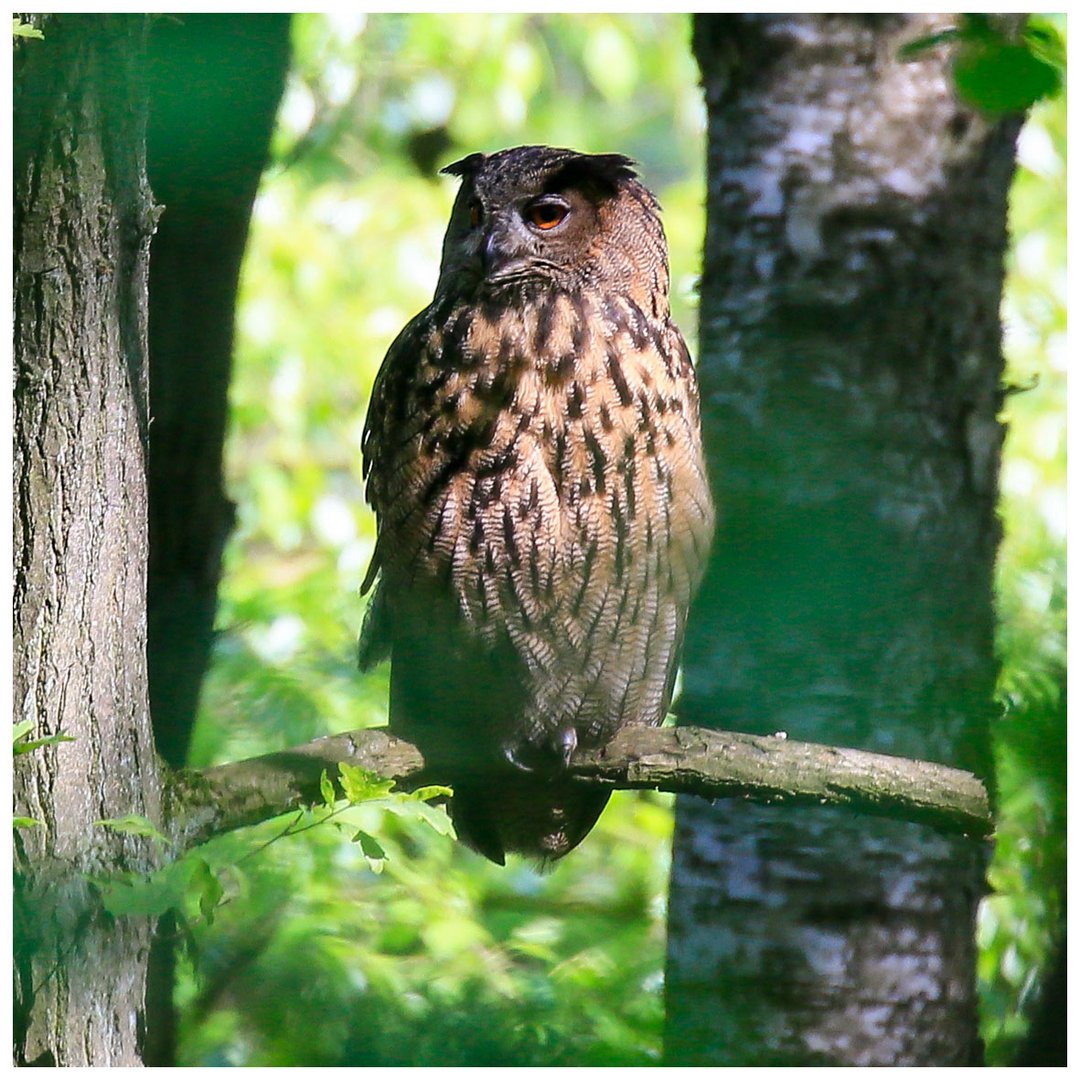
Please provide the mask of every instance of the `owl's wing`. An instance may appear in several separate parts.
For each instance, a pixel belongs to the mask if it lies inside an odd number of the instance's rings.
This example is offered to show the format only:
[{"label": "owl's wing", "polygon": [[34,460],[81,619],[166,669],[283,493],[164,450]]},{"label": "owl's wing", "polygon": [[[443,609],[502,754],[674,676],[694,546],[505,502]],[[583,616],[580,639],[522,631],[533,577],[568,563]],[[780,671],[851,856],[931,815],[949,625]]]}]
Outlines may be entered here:
[{"label": "owl's wing", "polygon": [[362,596],[374,588],[363,622],[358,648],[358,660],[361,671],[366,671],[390,657],[392,637],[392,611],[382,577],[384,531],[383,527],[389,493],[385,480],[385,457],[392,453],[394,428],[401,426],[409,377],[416,367],[423,345],[427,311],[413,318],[391,344],[376,377],[361,439],[362,467],[366,499],[375,512],[377,528],[376,545],[360,590]]},{"label": "owl's wing", "polygon": [[388,602],[380,581],[370,599],[364,617],[358,644],[358,667],[363,672],[369,671],[383,661],[390,659],[391,653],[392,627]]}]

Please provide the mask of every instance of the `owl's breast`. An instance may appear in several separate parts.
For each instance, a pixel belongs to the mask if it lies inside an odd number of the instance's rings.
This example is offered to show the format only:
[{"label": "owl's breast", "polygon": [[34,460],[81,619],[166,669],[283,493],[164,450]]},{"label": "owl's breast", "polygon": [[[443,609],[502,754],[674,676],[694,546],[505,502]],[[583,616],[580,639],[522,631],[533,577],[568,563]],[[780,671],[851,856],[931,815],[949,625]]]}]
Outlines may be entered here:
[{"label": "owl's breast", "polygon": [[450,321],[426,350],[390,471],[397,496],[387,500],[380,524],[384,566],[394,592],[412,592],[436,607],[446,605],[464,637],[491,651],[509,643],[536,679],[535,707],[597,712],[585,725],[604,730],[628,711],[646,722],[658,722],[666,705],[670,673],[692,591],[699,579],[711,530],[711,509],[702,466],[693,373],[678,333],[666,319],[656,324],[625,299],[598,307],[579,297],[558,294],[526,314],[471,311],[460,321]]}]

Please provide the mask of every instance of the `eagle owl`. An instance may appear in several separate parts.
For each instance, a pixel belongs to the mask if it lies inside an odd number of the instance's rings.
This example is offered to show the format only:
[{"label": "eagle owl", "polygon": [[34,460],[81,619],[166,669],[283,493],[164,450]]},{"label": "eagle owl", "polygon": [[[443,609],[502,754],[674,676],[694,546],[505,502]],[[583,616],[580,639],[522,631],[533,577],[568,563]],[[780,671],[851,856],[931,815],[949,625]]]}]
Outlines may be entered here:
[{"label": "eagle owl", "polygon": [[434,301],[405,327],[388,351],[373,389],[362,445],[367,497],[377,516],[377,545],[362,591],[375,587],[360,639],[362,668],[390,657],[390,728],[419,747],[430,762],[453,761],[451,812],[460,838],[495,862],[511,850],[549,861],[578,845],[597,820],[609,794],[571,779],[565,770],[576,748],[599,748],[627,723],[658,725],[669,704],[688,607],[702,574],[714,524],[703,461],[696,382],[687,347],[670,316],[667,248],[656,202],[625,157],[526,145],[492,154],[473,154],[443,170],[462,179],[444,242]]}]

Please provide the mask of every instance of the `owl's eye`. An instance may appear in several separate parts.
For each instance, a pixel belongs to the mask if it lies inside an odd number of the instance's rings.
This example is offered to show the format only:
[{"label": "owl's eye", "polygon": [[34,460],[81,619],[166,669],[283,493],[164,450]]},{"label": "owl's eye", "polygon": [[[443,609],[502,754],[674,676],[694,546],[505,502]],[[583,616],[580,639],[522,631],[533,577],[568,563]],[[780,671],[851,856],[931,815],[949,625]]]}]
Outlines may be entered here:
[{"label": "owl's eye", "polygon": [[482,218],[482,211],[479,203],[475,202],[469,205],[469,220],[470,228],[475,228],[480,225]]},{"label": "owl's eye", "polygon": [[544,231],[550,230],[561,224],[569,214],[569,206],[561,200],[546,199],[534,203],[526,209],[525,216],[528,223],[536,229]]}]

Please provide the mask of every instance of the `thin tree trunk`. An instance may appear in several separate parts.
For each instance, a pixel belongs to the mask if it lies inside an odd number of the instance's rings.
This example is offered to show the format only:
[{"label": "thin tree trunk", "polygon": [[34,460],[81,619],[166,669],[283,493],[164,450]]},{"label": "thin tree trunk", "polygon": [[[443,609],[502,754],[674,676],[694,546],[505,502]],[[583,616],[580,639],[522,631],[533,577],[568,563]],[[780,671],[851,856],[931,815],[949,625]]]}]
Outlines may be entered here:
[{"label": "thin tree trunk", "polygon": [[150,99],[148,169],[155,197],[164,206],[150,264],[150,381],[152,417],[150,456],[149,674],[153,723],[159,753],[174,768],[185,764],[201,686],[210,655],[223,548],[233,523],[233,508],[224,491],[222,471],[237,289],[253,201],[266,160],[275,116],[288,65],[290,16],[279,14],[184,14],[154,21],[147,66]]},{"label": "thin tree trunk", "polygon": [[19,43],[15,59],[15,569],[14,696],[16,721],[31,721],[33,739],[65,733],[74,740],[38,748],[15,759],[15,811],[39,823],[16,831],[15,1059],[21,1064],[139,1065],[145,968],[152,928],[149,920],[110,921],[98,906],[91,876],[152,867],[155,855],[147,840],[97,824],[129,813],[160,820],[159,778],[149,723],[145,654],[146,480],[146,273],[154,211],[144,171],[145,110],[141,76],[147,26],[146,16],[59,16],[39,18],[46,39]]},{"label": "thin tree trunk", "polygon": [[[955,101],[941,53],[907,65],[896,58],[901,45],[943,24],[933,16],[697,16],[694,38],[709,110],[709,188],[699,367],[712,475],[721,522],[710,571],[689,632],[682,720],[898,754],[990,773],[988,722],[994,687],[992,572],[999,531],[995,510],[1001,431],[996,419],[1002,364],[999,321],[1006,206],[1018,122],[991,123]],[[678,804],[669,919],[667,1055],[676,1064],[968,1065],[981,1059],[976,1024],[974,915],[983,887],[985,845],[915,826],[856,818],[845,811],[718,804],[682,797]]]}]

